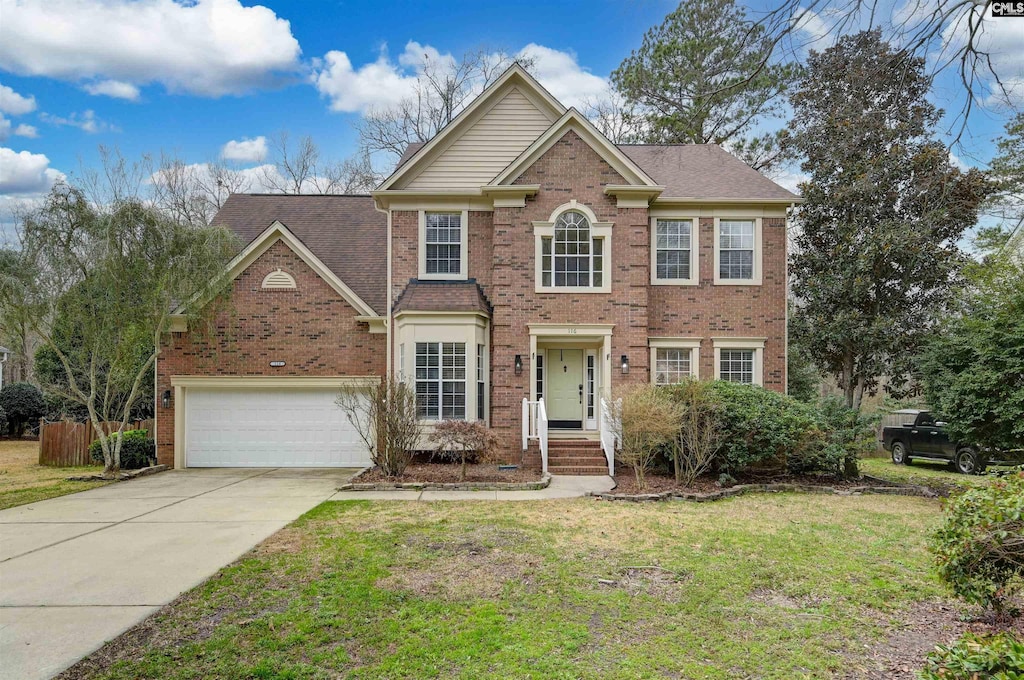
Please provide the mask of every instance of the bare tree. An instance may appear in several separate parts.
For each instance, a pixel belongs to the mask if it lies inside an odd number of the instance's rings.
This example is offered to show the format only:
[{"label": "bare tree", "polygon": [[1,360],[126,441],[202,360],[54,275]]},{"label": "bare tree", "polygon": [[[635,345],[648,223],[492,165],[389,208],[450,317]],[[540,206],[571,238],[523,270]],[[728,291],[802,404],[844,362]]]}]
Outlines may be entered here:
[{"label": "bare tree", "polygon": [[343,194],[368,192],[380,183],[382,176],[373,167],[369,154],[364,151],[352,158],[337,162],[325,161],[321,156],[320,149],[310,136],[303,136],[294,145],[288,131],[282,131],[271,139],[272,164],[261,167],[260,180],[264,189],[273,193],[298,194]]},{"label": "bare tree", "polygon": [[586,99],[581,104],[581,111],[594,125],[598,130],[614,144],[625,144],[638,141],[643,138],[644,126],[644,118],[637,113],[636,107],[628,102],[616,91],[609,89],[605,96]]},{"label": "bare tree", "polygon": [[691,486],[697,477],[709,469],[722,443],[722,434],[720,424],[721,408],[714,398],[708,382],[691,380],[673,387],[671,393],[674,400],[682,409],[679,428],[672,445],[672,453],[676,482],[683,486]]},{"label": "bare tree", "polygon": [[532,61],[527,59],[515,59],[506,52],[477,49],[464,54],[461,59],[437,58],[425,53],[419,64],[413,93],[393,106],[370,109],[359,124],[360,148],[364,154],[386,153],[398,159],[410,143],[426,142],[453,120],[471,100],[496,79],[515,61],[525,68],[532,67]]},{"label": "bare tree", "polygon": [[357,431],[370,453],[372,460],[385,476],[400,476],[412,459],[420,432],[415,393],[407,384],[394,376],[388,376],[368,389],[356,387],[346,387],[342,389],[336,402]]},{"label": "bare tree", "polygon": [[208,226],[230,194],[248,190],[250,182],[243,173],[220,162],[189,164],[174,156],[161,154],[158,166],[152,177],[152,198],[155,205],[177,222],[194,226]]}]

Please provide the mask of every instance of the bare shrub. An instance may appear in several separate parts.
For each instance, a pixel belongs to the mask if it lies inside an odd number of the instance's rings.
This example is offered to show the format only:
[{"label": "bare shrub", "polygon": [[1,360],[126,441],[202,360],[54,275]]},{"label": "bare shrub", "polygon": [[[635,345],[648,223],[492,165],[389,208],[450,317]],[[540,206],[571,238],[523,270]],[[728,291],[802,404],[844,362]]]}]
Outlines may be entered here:
[{"label": "bare shrub", "polygon": [[389,376],[370,388],[344,387],[336,402],[356,429],[369,451],[374,464],[387,476],[400,476],[411,461],[419,433],[415,393],[408,385],[395,377]]},{"label": "bare shrub", "polygon": [[446,420],[438,423],[430,437],[431,441],[437,445],[438,455],[458,461],[460,465],[460,480],[465,482],[468,459],[475,458],[478,462],[491,460],[492,453],[497,444],[498,437],[480,421]]},{"label": "bare shrub", "polygon": [[619,458],[633,469],[639,489],[646,489],[645,474],[650,468],[660,448],[672,442],[677,435],[683,409],[671,399],[668,393],[652,385],[644,384],[628,388],[612,405],[612,421],[617,429],[616,433],[621,443]]},{"label": "bare shrub", "polygon": [[721,429],[722,408],[715,398],[707,383],[694,380],[687,380],[667,390],[673,401],[682,409],[678,431],[672,443],[672,455],[676,482],[685,486],[692,485],[696,478],[711,466],[721,445]]}]

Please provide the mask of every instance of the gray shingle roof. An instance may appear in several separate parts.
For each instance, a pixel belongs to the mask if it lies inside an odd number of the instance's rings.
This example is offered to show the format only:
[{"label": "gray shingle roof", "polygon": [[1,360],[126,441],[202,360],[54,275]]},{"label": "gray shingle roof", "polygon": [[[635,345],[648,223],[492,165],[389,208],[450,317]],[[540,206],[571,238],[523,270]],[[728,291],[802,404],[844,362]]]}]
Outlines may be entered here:
[{"label": "gray shingle roof", "polygon": [[280,221],[364,301],[379,313],[386,313],[386,261],[387,225],[386,216],[375,209],[373,199],[366,195],[292,195],[270,194],[232,194],[214,218],[214,224],[226,226],[237,233],[246,246],[276,221]]},{"label": "gray shingle roof", "polygon": [[397,300],[395,306],[395,311],[478,311],[490,317],[492,307],[475,279],[470,279],[463,281],[424,281],[412,279]]},{"label": "gray shingle roof", "polygon": [[619,149],[627,155],[660,185],[665,186],[663,197],[759,199],[799,199],[796,195],[780,186],[715,144],[689,144],[685,145],[618,145]]}]

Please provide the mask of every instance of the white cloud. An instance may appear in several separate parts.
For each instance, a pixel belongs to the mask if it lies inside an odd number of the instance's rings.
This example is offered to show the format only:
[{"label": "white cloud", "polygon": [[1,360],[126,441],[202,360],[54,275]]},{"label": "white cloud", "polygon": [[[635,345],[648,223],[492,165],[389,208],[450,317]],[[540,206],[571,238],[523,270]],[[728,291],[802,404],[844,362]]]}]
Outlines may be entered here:
[{"label": "white cloud", "polygon": [[607,98],[609,85],[607,80],[586,71],[579,64],[575,54],[557,50],[533,43],[529,43],[518,53],[517,57],[532,60],[531,72],[544,87],[557,99],[567,106],[579,107],[599,99]]},{"label": "white cloud", "polygon": [[10,87],[0,84],[0,113],[6,113],[14,116],[23,115],[31,112],[36,109],[36,102],[34,96],[30,96],[26,97],[16,92]]},{"label": "white cloud", "polygon": [[12,149],[5,147],[0,147],[0,195],[9,195],[20,196],[43,193],[49,190],[56,181],[64,178],[63,173],[49,167],[49,159],[44,154],[36,154],[26,151],[16,152]]},{"label": "white cloud", "polygon": [[37,128],[34,126],[26,124],[19,124],[13,131],[13,135],[29,138],[38,138]]},{"label": "white cloud", "polygon": [[798,8],[797,15],[793,22],[794,31],[808,35],[808,42],[814,47],[816,43],[828,40],[830,28],[818,13],[807,8]]},{"label": "white cloud", "polygon": [[237,0],[197,0],[183,3],[172,0],[0,0],[0,13],[4,18],[4,32],[18,38],[0,41],[0,68],[20,74],[75,81],[109,80],[119,82],[122,87],[106,86],[105,90],[127,92],[123,85],[137,86],[157,81],[171,91],[210,96],[239,93],[272,83],[279,75],[296,71],[301,48],[291,32],[289,23],[264,6],[245,7]]},{"label": "white cloud", "polygon": [[[444,53],[432,46],[410,40],[396,60],[391,58],[386,50],[382,50],[376,61],[356,67],[344,51],[332,50],[314,64],[313,82],[318,91],[329,100],[331,110],[342,112],[364,112],[370,109],[395,105],[414,91],[417,76],[428,62],[454,68],[457,60],[449,53]],[[518,52],[517,57],[530,59],[533,63],[531,69],[536,78],[557,98],[568,106],[580,106],[608,96],[608,81],[587,71],[580,66],[574,54],[531,43]]]},{"label": "white cloud", "polygon": [[313,82],[319,92],[330,100],[330,109],[339,112],[364,112],[369,109],[395,105],[411,92],[415,82],[415,75],[403,73],[400,65],[396,65],[383,50],[376,61],[355,69],[345,52],[333,50],[326,54],[320,67],[314,71]]},{"label": "white cloud", "polygon": [[129,83],[116,80],[105,80],[94,83],[85,85],[84,88],[87,93],[94,95],[99,95],[134,101],[138,99],[140,94],[139,88]]},{"label": "white cloud", "polygon": [[90,134],[95,134],[101,132],[120,132],[120,128],[97,118],[93,110],[86,110],[80,114],[75,111],[66,117],[57,116],[44,112],[39,115],[40,119],[47,123],[57,126],[65,126],[76,127]]},{"label": "white cloud", "polygon": [[267,156],[267,142],[265,136],[259,136],[253,139],[245,138],[239,141],[235,140],[228,141],[222,148],[221,153],[221,159],[228,160],[247,162],[260,162]]}]

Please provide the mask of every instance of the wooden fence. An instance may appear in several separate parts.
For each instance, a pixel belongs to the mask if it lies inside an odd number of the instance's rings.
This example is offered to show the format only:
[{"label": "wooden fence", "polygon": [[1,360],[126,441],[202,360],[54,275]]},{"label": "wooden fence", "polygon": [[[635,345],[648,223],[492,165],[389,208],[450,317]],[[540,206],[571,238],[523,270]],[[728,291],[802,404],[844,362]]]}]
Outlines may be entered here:
[{"label": "wooden fence", "polygon": [[[88,446],[98,438],[95,428],[89,423],[80,423],[69,421],[47,423],[41,421],[39,435],[39,464],[58,467],[88,465],[93,464],[89,456]],[[148,418],[147,420],[128,422],[124,430],[139,429],[146,429],[152,438],[154,421]],[[118,429],[119,422],[101,423],[104,432],[109,433]]]}]

